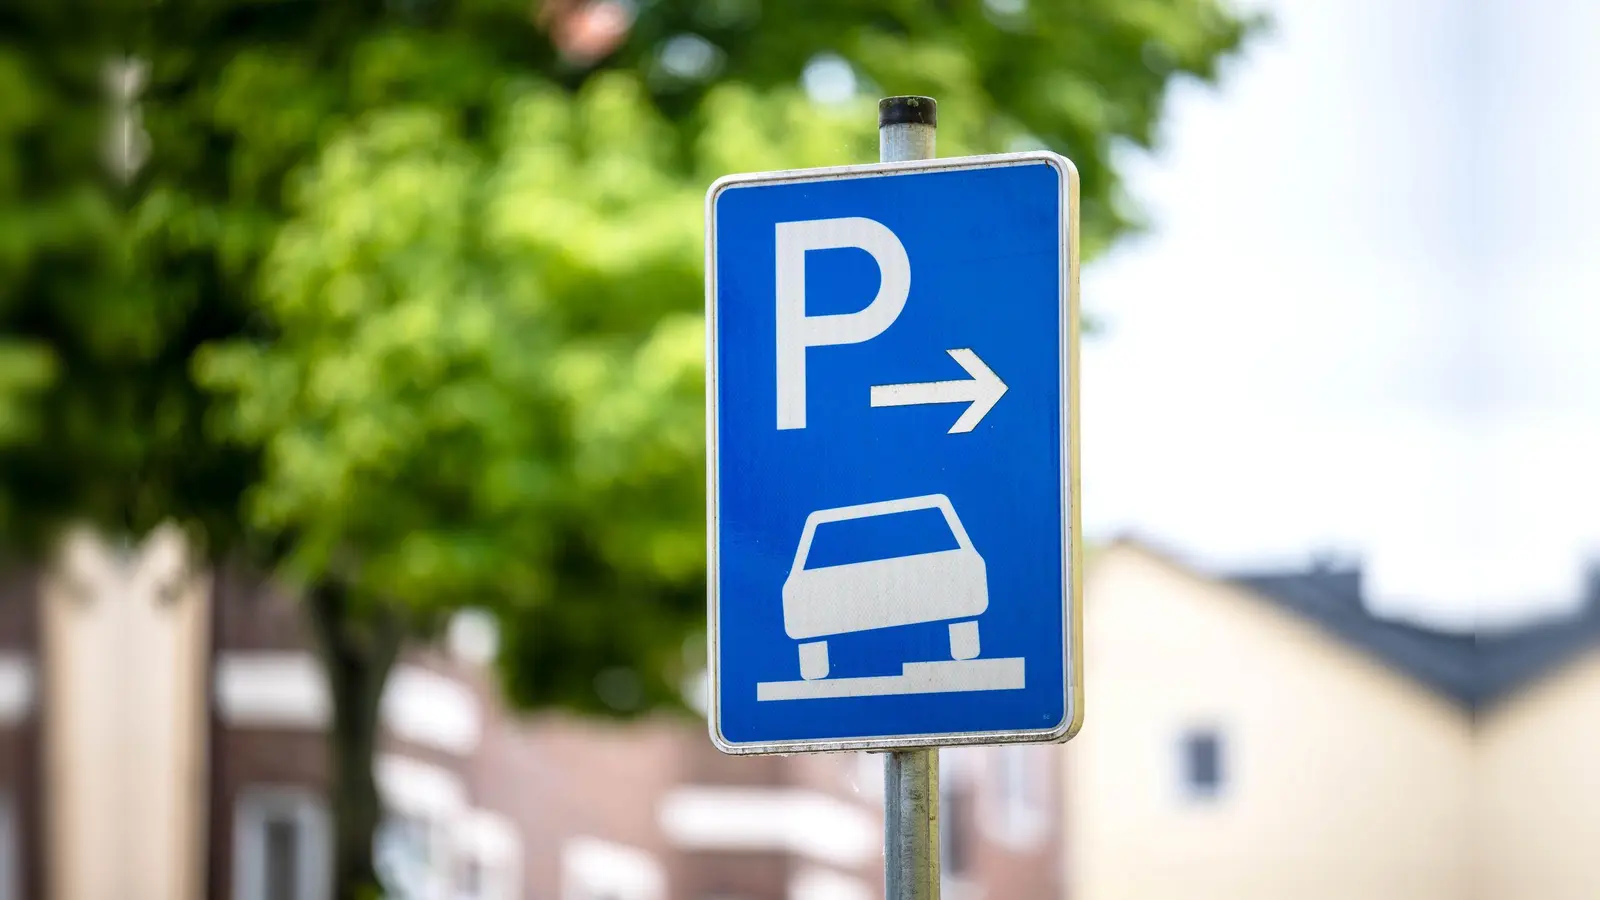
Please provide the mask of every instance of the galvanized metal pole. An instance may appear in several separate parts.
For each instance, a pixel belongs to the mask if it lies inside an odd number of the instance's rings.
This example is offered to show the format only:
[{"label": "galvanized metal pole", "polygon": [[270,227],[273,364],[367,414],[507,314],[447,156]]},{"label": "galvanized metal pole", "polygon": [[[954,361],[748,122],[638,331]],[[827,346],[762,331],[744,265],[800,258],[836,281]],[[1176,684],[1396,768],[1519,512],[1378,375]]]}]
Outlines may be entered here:
[{"label": "galvanized metal pole", "polygon": [[[889,752],[885,767],[885,900],[938,900],[940,893],[939,824],[939,749],[932,748]],[[880,162],[895,162],[936,157],[936,104],[932,97],[900,96],[879,100]]]},{"label": "galvanized metal pole", "polygon": [[887,756],[885,768],[885,900],[938,900],[940,892],[939,815],[939,748],[892,751]]}]

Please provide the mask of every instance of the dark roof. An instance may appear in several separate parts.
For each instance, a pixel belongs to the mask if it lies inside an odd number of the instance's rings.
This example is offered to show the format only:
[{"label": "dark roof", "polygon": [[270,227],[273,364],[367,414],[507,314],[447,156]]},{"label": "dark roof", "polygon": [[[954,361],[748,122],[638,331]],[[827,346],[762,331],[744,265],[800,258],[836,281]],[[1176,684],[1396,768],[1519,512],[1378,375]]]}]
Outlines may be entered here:
[{"label": "dark roof", "polygon": [[1580,612],[1574,616],[1542,622],[1530,627],[1480,637],[1478,644],[1479,706],[1488,705],[1544,677],[1589,650],[1600,646],[1600,584],[1591,579],[1592,587]]},{"label": "dark roof", "polygon": [[1360,568],[1319,565],[1309,570],[1236,574],[1228,578],[1300,616],[1469,709],[1479,710],[1556,670],[1588,649],[1600,646],[1600,566],[1593,569],[1588,579],[1585,602],[1578,614],[1502,632],[1480,635],[1447,632],[1374,616],[1365,605]]}]

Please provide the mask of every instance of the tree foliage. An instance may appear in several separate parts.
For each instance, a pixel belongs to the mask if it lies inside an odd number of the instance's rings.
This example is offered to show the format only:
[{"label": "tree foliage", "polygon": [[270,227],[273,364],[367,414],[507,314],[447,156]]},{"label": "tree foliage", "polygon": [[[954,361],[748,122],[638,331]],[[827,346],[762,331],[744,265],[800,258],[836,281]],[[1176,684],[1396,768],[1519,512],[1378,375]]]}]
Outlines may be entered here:
[{"label": "tree foliage", "polygon": [[[262,451],[262,475],[245,497],[249,526],[279,539],[286,566],[308,582],[335,576],[368,600],[428,610],[491,602],[509,623],[506,668],[513,695],[527,702],[638,708],[675,695],[681,637],[699,621],[701,568],[701,190],[720,173],[873,160],[876,94],[916,90],[942,98],[941,148],[954,155],[1045,144],[1070,154],[1084,174],[1084,245],[1091,252],[1130,225],[1110,161],[1115,141],[1149,142],[1164,86],[1177,71],[1209,76],[1217,57],[1237,43],[1243,26],[1213,3],[773,3],[645,3],[616,47],[592,49],[570,34],[613,4],[550,4],[531,17],[521,4],[414,4],[358,27],[299,23],[321,42],[262,41],[234,51],[206,83],[205,131],[223,134],[231,151],[215,219],[262,241],[237,240],[236,265],[250,271],[259,330],[198,353],[198,380],[223,399],[219,433]],[[854,81],[855,93],[827,106],[811,102],[796,81],[806,68]],[[591,674],[612,667],[628,670],[636,689],[603,697]]]},{"label": "tree foliage", "polygon": [[149,121],[152,61],[171,55],[132,56],[143,20],[134,4],[108,4],[89,15],[73,4],[18,0],[0,7],[0,521],[1,551],[41,551],[63,524],[86,519],[114,534],[133,536],[172,518],[203,527],[220,537],[232,532],[234,501],[251,476],[251,453],[211,440],[202,423],[207,400],[190,373],[195,347],[240,333],[249,314],[245,280],[227,278],[217,219],[226,207],[200,198],[208,168],[171,141],[151,155]]}]

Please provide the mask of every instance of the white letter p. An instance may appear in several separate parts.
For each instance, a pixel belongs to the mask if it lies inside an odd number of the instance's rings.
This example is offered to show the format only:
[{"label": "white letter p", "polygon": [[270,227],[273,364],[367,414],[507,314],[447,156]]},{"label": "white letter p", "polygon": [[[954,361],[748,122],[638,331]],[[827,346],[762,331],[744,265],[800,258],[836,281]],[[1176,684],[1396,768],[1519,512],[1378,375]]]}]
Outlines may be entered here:
[{"label": "white letter p", "polygon": [[[776,294],[777,428],[781,430],[806,428],[806,351],[808,347],[857,343],[877,337],[895,321],[903,308],[910,288],[910,265],[904,246],[891,230],[875,220],[855,217],[776,223]],[[871,303],[855,313],[806,316],[805,254],[808,250],[859,248],[872,255],[881,273],[879,290]]]}]

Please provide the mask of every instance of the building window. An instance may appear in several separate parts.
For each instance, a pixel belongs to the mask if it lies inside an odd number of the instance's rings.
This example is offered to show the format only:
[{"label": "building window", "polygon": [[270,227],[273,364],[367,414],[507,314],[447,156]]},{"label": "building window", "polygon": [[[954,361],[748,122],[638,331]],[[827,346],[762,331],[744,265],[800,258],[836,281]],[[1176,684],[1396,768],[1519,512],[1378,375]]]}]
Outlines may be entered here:
[{"label": "building window", "polygon": [[1222,742],[1219,733],[1213,729],[1202,729],[1189,732],[1185,735],[1181,745],[1183,786],[1187,796],[1201,798],[1213,798],[1220,794],[1224,785],[1225,773]]},{"label": "building window", "polygon": [[439,862],[436,857],[432,830],[427,820],[418,816],[390,813],[382,821],[374,838],[374,866],[386,897],[402,900],[422,900],[430,895],[439,870]]},{"label": "building window", "polygon": [[512,825],[497,814],[482,810],[471,810],[436,819],[393,812],[387,813],[374,838],[374,863],[386,900],[511,900],[520,895],[520,838]]},{"label": "building window", "polygon": [[240,900],[326,900],[331,873],[328,818],[322,802],[307,790],[289,788],[247,788],[237,803],[234,835],[235,895]]},{"label": "building window", "polygon": [[455,894],[459,898],[475,900],[485,895],[485,877],[482,864],[472,859],[465,859],[457,867]]},{"label": "building window", "polygon": [[522,847],[521,834],[510,820],[497,813],[480,809],[470,811],[450,825],[455,883],[454,900],[513,900],[521,896],[520,876]]},{"label": "building window", "polygon": [[291,817],[269,817],[264,824],[264,851],[263,892],[267,900],[295,900],[297,891],[296,881],[300,866],[299,856],[300,824]]},{"label": "building window", "polygon": [[956,783],[958,779],[949,777],[950,773],[943,773],[940,782],[940,810],[939,833],[941,874],[946,877],[958,878],[967,874],[972,862],[971,843],[972,839],[971,794],[966,785]]}]

